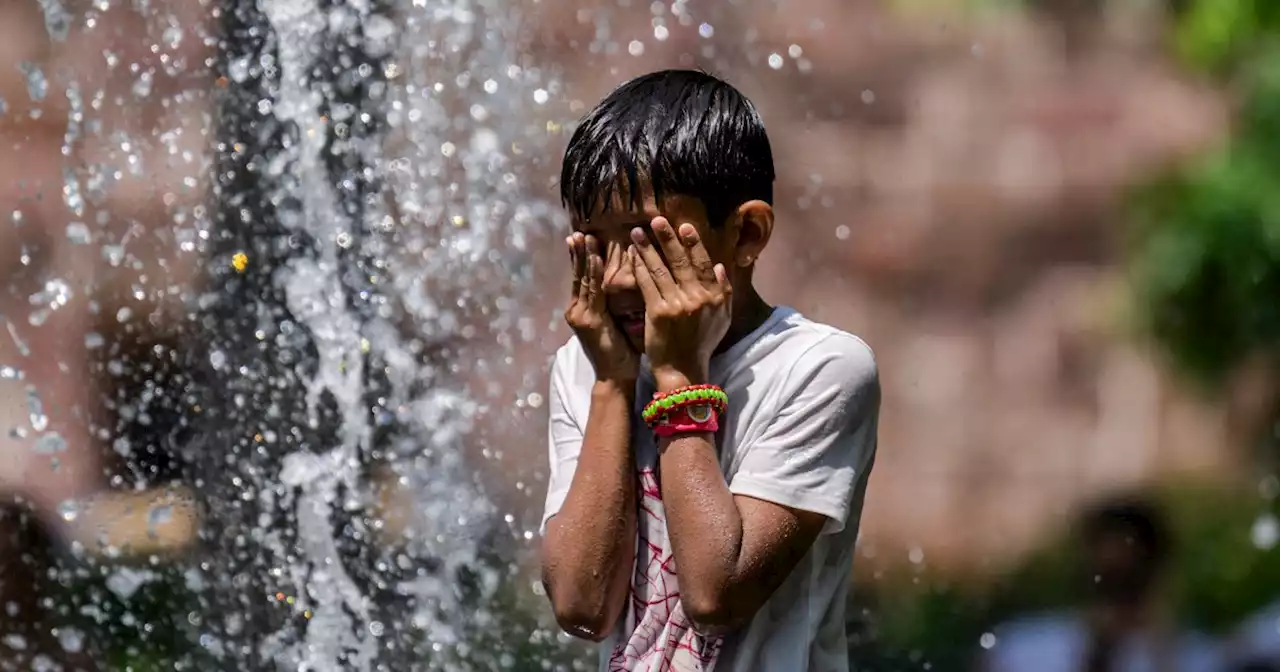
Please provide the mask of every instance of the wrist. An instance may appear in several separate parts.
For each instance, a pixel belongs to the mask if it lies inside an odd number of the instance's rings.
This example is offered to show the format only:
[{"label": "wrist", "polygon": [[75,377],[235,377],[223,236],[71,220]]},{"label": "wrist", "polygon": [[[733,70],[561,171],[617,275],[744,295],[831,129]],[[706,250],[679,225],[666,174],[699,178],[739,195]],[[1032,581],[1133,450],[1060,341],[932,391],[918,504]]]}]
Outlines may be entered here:
[{"label": "wrist", "polygon": [[613,377],[609,378],[598,378],[593,386],[592,395],[596,397],[610,397],[615,398],[622,397],[629,401],[634,400],[636,387],[636,378],[629,379],[622,377]]},{"label": "wrist", "polygon": [[677,389],[694,385],[706,384],[708,377],[705,367],[671,367],[655,367],[652,372],[655,379],[657,392],[667,393]]}]

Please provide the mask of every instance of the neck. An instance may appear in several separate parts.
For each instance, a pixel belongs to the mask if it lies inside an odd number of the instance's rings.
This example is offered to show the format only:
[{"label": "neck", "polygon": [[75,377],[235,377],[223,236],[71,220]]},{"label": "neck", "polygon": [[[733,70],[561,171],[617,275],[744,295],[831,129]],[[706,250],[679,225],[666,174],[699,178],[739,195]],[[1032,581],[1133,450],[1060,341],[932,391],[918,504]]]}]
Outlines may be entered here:
[{"label": "neck", "polygon": [[756,291],[752,285],[748,284],[746,290],[740,294],[735,294],[735,299],[733,303],[733,318],[729,329],[716,350],[716,354],[725,351],[757,329],[767,320],[772,313],[774,307],[768,304]]}]

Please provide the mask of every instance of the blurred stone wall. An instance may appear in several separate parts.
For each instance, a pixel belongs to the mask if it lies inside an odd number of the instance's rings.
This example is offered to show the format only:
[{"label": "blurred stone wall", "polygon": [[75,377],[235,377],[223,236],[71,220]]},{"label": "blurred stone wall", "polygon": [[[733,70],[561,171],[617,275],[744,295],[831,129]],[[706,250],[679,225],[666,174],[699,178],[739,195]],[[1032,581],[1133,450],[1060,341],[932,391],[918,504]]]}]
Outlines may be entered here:
[{"label": "blurred stone wall", "polygon": [[[882,3],[857,0],[745,1],[717,4],[542,2],[534,42],[538,54],[566,68],[563,102],[578,114],[623,79],[658,67],[699,66],[726,77],[759,103],[774,142],[778,172],[778,227],[757,279],[766,297],[863,335],[878,353],[884,389],[881,447],[864,514],[864,554],[973,567],[1007,558],[1033,542],[1085,496],[1171,472],[1230,473],[1237,467],[1239,442],[1226,409],[1194,400],[1124,331],[1123,224],[1118,208],[1127,184],[1219,138],[1226,120],[1220,96],[1179,74],[1162,53],[1160,16],[1143,10],[1077,15],[891,13]],[[562,330],[547,337],[545,349],[564,340]],[[690,12],[685,26],[672,7]]]}]

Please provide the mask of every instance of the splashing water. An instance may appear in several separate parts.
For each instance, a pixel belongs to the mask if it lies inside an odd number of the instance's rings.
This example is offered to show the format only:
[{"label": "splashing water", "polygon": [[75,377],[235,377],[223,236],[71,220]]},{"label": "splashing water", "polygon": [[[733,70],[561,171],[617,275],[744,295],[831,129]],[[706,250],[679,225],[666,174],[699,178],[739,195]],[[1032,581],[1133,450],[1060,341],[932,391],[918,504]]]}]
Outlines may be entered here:
[{"label": "splashing water", "polygon": [[[217,46],[217,116],[204,131],[211,139],[210,200],[188,208],[173,207],[165,235],[181,254],[196,255],[203,272],[195,286],[149,287],[147,275],[126,290],[137,301],[152,292],[183,297],[182,347],[151,347],[143,365],[130,364],[110,336],[87,330],[76,338],[114,380],[146,375],[137,398],[113,404],[118,415],[146,428],[155,423],[162,398],[172,397],[175,430],[161,440],[93,430],[124,459],[158,444],[178,453],[203,511],[198,551],[178,562],[183,586],[198,604],[180,609],[195,652],[173,656],[175,669],[383,670],[521,669],[533,641],[555,639],[527,622],[513,629],[514,550],[530,535],[514,536],[481,485],[473,436],[487,403],[475,387],[530,330],[520,306],[532,272],[529,251],[560,215],[518,176],[551,151],[549,99],[560,86],[520,54],[519,3],[503,0],[226,0],[211,11],[221,25],[206,34],[145,2],[132,7],[168,26],[152,54],[200,39]],[[62,154],[70,158],[83,143],[101,141],[126,165],[63,168],[62,201],[69,217],[57,230],[73,251],[100,244],[101,262],[109,268],[143,268],[135,249],[152,235],[135,223],[118,229],[103,203],[115,184],[145,174],[140,146],[156,143],[178,161],[194,162],[176,127],[148,139],[105,133],[94,115],[113,99],[93,82],[67,83],[33,63],[21,63],[31,101],[66,98],[68,117]],[[89,276],[45,276],[25,297],[31,314],[0,329],[20,358],[31,354],[25,339],[83,309],[133,338],[152,315],[129,305],[98,306]],[[121,623],[151,632],[127,607],[166,581],[166,565],[154,556],[147,567],[77,568],[67,576],[103,578],[97,598],[126,604]],[[158,95],[166,76],[203,66],[163,52],[155,67],[133,63],[109,49],[102,52],[111,71],[130,74],[124,89],[139,102]],[[77,447],[54,430],[60,415],[31,383],[18,427],[40,454],[67,454]],[[111,18],[112,2],[96,0],[89,9],[40,0],[46,30],[56,42]],[[141,512],[147,536],[158,538],[183,515],[170,498]],[[93,623],[53,630],[64,652],[92,650]],[[97,520],[93,503],[75,497],[56,507],[55,517],[68,524]],[[26,384],[23,369],[4,361],[0,379]],[[107,607],[86,603],[80,613],[103,624]],[[112,485],[152,486],[143,474]]]},{"label": "splashing water", "polygon": [[[498,638],[503,615],[486,606],[496,599],[508,566],[483,560],[499,539],[496,517],[466,457],[467,440],[480,408],[465,384],[488,343],[509,348],[518,325],[519,280],[529,275],[527,248],[554,216],[515,176],[519,154],[541,151],[547,125],[536,109],[554,83],[519,63],[512,3],[480,0],[421,0],[393,4],[266,0],[236,3],[226,15],[228,92],[223,108],[224,155],[218,196],[221,206],[211,246],[215,282],[200,302],[216,356],[206,356],[219,397],[200,404],[211,429],[202,445],[213,537],[223,549],[198,567],[213,583],[235,588],[221,599],[222,624],[211,618],[200,641],[223,664],[305,670],[356,669],[473,669],[479,657],[509,668],[516,660],[503,650],[482,651],[477,639]],[[215,486],[211,472],[231,473]]]}]

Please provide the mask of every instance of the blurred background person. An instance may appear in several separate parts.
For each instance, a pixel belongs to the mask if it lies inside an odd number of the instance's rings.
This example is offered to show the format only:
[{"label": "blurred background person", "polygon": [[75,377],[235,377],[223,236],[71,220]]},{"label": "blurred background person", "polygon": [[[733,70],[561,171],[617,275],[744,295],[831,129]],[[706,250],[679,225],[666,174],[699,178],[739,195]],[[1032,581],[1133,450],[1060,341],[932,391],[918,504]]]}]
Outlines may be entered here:
[{"label": "blurred background person", "polygon": [[1205,636],[1179,628],[1170,618],[1163,582],[1173,558],[1173,543],[1165,518],[1155,505],[1139,499],[1119,498],[1095,505],[1083,514],[1077,532],[1082,562],[1077,575],[1077,588],[1086,600],[1077,612],[1022,617],[995,627],[995,645],[985,653],[979,668],[985,672],[1217,672],[1222,668],[1217,644]]}]

